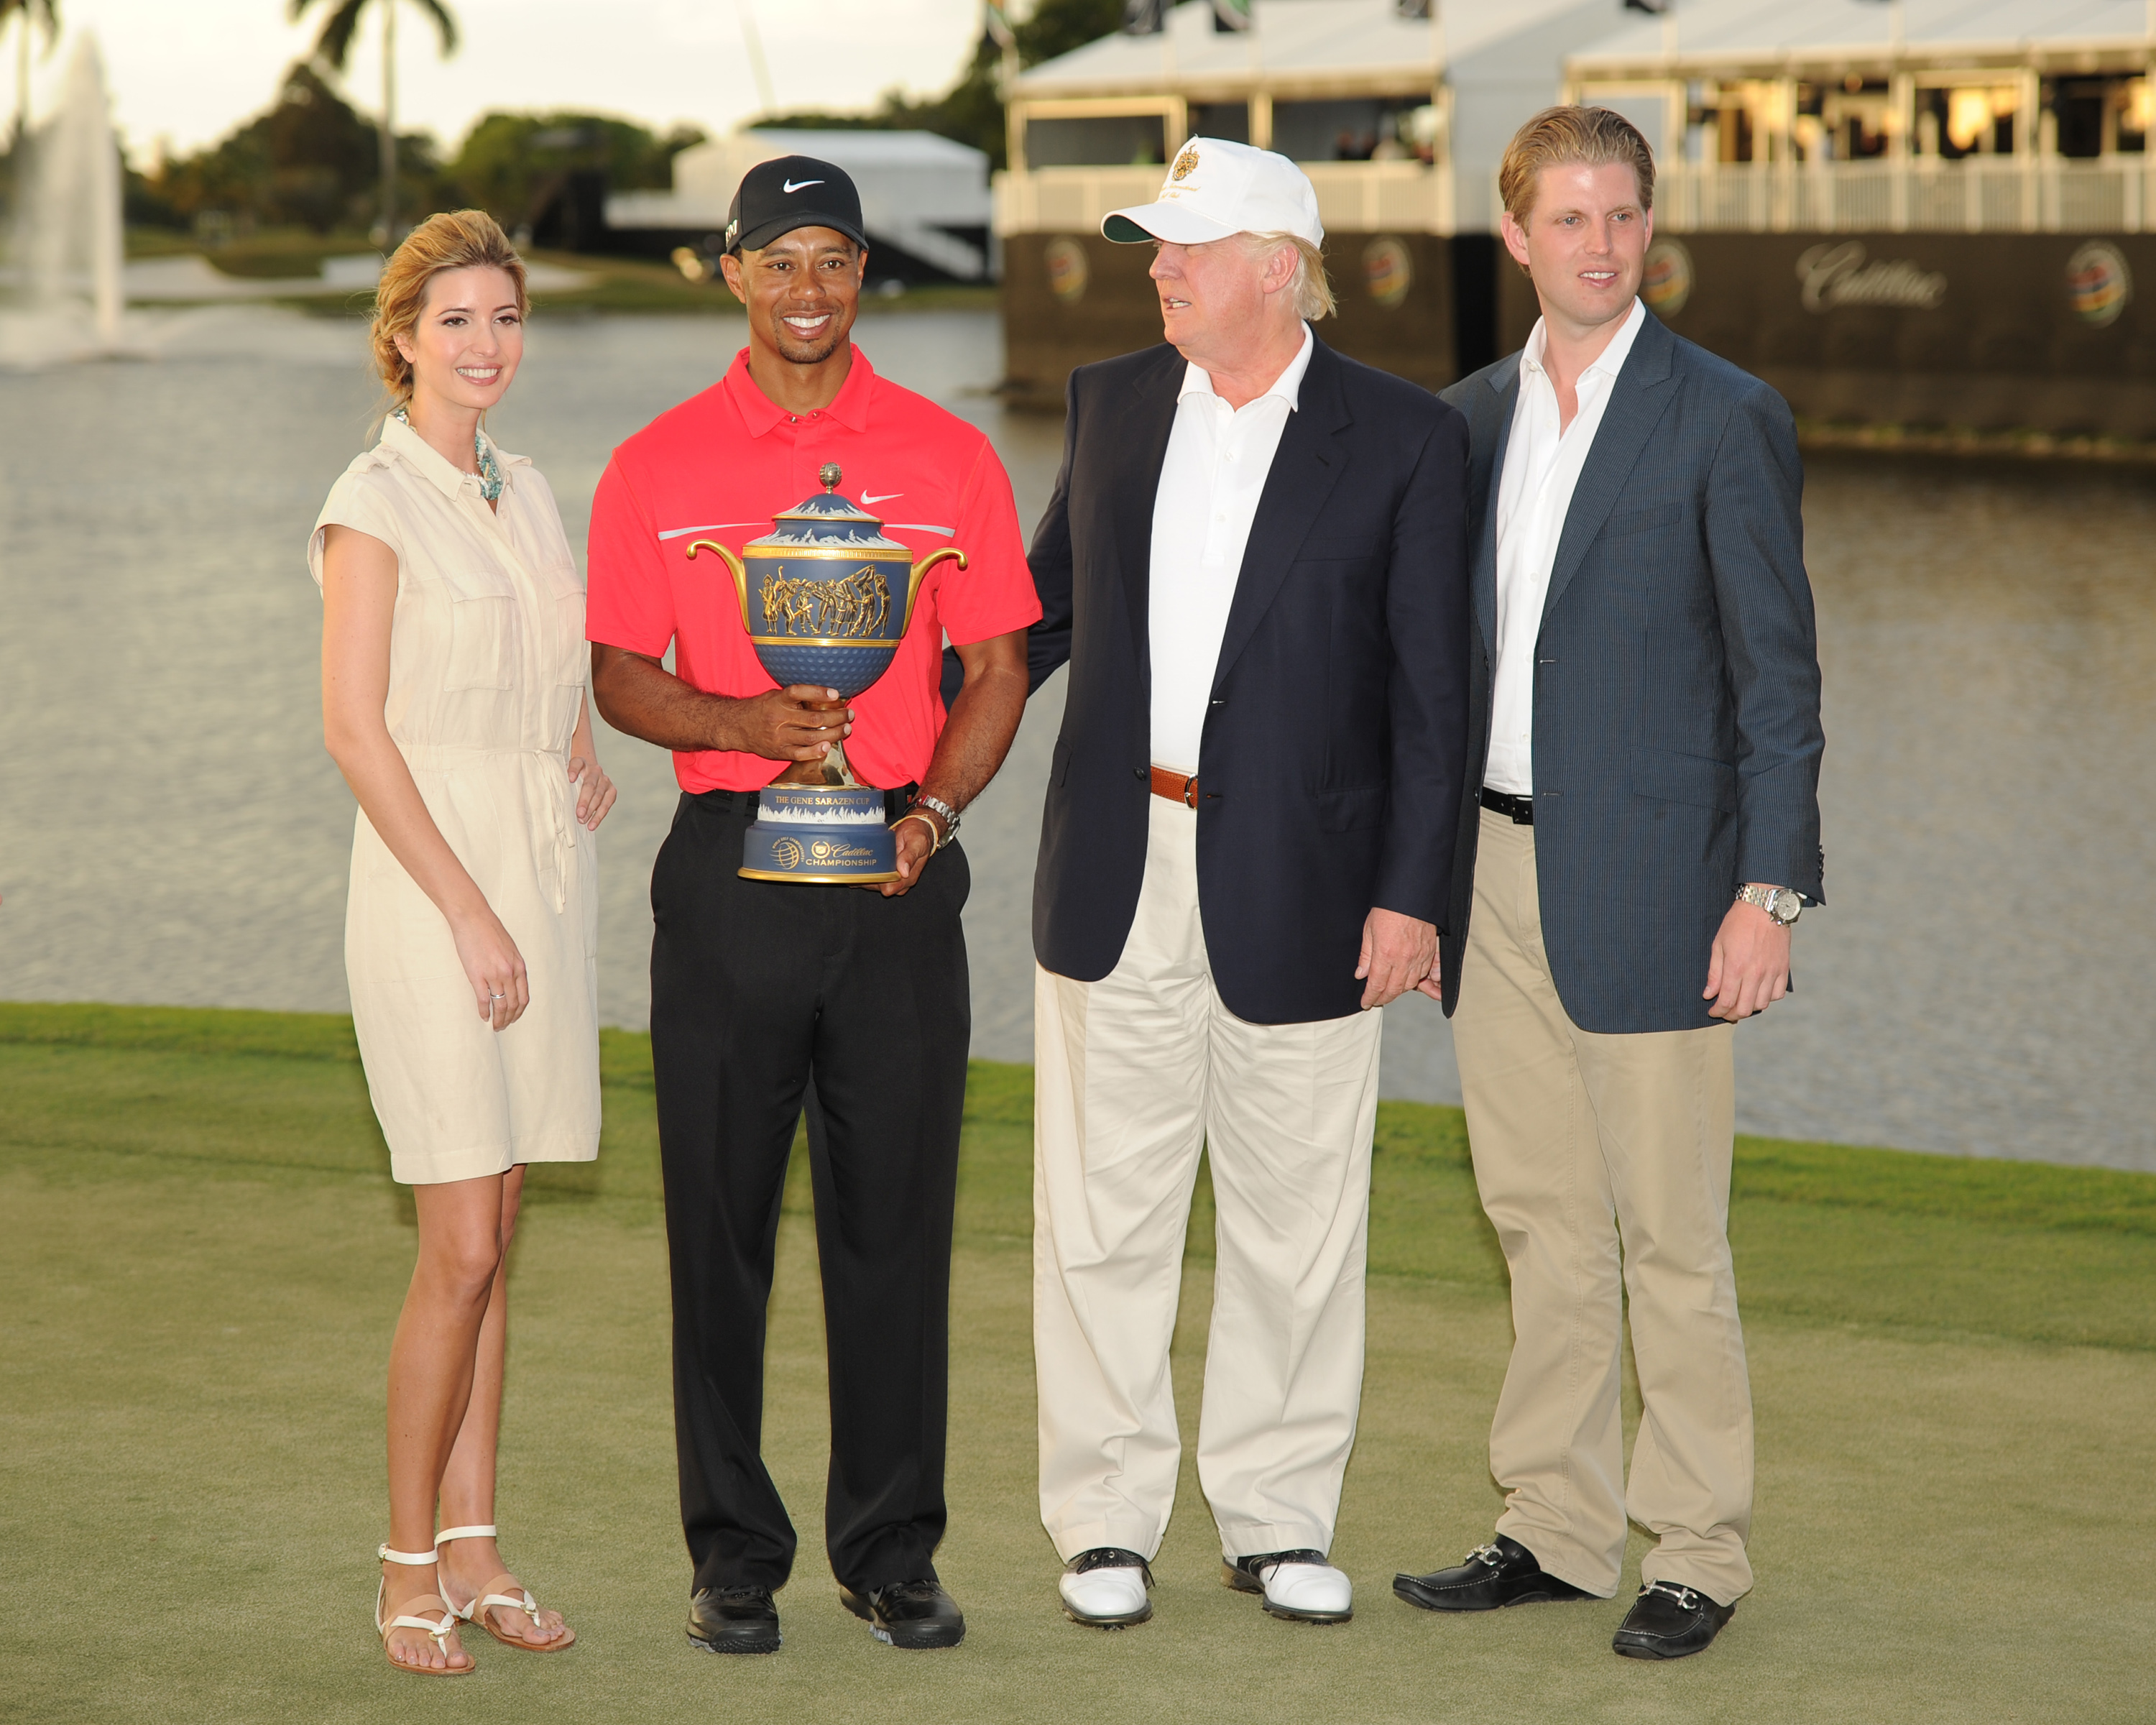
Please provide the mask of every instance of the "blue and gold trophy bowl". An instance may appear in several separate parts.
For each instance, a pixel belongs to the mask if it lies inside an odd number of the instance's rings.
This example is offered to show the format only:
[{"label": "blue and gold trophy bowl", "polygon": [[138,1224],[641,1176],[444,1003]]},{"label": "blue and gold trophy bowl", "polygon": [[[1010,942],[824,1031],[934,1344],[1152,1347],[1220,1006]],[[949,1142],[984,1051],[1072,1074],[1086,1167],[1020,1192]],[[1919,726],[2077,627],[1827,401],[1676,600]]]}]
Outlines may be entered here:
[{"label": "blue and gold trophy bowl", "polygon": [[[916,562],[909,548],[881,535],[881,521],[835,490],[843,476],[838,465],[826,463],[818,474],[824,491],[775,516],[773,532],[745,544],[739,556],[710,539],[693,542],[687,556],[707,550],[719,555],[733,575],[746,630],[762,665],[779,685],[808,685],[835,690],[847,701],[871,686],[888,668],[905,634],[922,578],[945,557],[967,567],[963,552],[943,547]],[[863,886],[897,880],[896,837],[886,821],[884,792],[855,779],[839,743],[822,762],[797,763],[759,793],[758,817],[746,834],[742,875],[751,880]]]}]

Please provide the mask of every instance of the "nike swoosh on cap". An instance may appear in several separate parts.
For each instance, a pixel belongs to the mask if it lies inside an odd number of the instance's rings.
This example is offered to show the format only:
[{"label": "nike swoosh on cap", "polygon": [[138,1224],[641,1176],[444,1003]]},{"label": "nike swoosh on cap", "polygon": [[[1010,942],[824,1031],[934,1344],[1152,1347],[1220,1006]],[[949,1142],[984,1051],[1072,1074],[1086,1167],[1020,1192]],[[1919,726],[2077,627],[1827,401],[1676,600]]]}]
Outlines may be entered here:
[{"label": "nike swoosh on cap", "polygon": [[901,496],[903,493],[872,494],[864,491],[861,495],[861,500],[864,504],[870,504]]},{"label": "nike swoosh on cap", "polygon": [[819,179],[815,179],[798,182],[788,180],[783,182],[783,189],[785,193],[790,194],[809,187],[826,183]]}]

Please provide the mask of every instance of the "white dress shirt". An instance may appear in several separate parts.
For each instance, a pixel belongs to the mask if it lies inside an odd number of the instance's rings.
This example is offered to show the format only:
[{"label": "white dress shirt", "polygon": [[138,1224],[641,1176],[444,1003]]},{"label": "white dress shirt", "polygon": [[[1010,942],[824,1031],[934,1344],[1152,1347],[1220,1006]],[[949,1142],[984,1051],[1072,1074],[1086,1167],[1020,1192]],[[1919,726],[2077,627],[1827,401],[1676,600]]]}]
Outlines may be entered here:
[{"label": "white dress shirt", "polygon": [[1156,495],[1150,551],[1149,617],[1152,670],[1151,754],[1153,762],[1192,774],[1198,771],[1203,729],[1226,623],[1258,503],[1314,349],[1314,337],[1306,323],[1301,349],[1265,393],[1236,409],[1214,392],[1208,373],[1193,363],[1186,370]]},{"label": "white dress shirt", "polygon": [[1522,353],[1518,394],[1500,482],[1496,516],[1496,636],[1491,742],[1483,782],[1489,788],[1522,796],[1532,796],[1534,654],[1555,557],[1575,488],[1612,393],[1646,312],[1638,300],[1602,353],[1584,371],[1576,385],[1577,413],[1561,432],[1558,397],[1544,363],[1547,344],[1546,324],[1538,319]]}]

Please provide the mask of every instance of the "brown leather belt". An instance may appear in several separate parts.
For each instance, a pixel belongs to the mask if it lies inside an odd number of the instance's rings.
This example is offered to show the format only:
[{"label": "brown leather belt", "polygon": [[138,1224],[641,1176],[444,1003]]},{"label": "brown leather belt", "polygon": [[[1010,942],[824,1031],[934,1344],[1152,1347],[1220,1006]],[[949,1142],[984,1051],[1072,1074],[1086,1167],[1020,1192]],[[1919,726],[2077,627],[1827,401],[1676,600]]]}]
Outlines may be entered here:
[{"label": "brown leather belt", "polygon": [[1151,768],[1150,788],[1153,794],[1195,808],[1198,798],[1198,780],[1195,775],[1186,775],[1154,764]]}]

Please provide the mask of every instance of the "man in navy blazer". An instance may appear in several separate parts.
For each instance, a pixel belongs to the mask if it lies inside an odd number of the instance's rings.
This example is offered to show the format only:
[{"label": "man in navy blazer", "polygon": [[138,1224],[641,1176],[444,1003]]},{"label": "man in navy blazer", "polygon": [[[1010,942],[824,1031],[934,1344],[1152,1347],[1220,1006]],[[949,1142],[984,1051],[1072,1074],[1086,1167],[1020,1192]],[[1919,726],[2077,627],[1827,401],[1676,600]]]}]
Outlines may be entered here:
[{"label": "man in navy blazer", "polygon": [[1198,1446],[1199,1476],[1220,1533],[1224,1579],[1277,1617],[1337,1623],[1352,1613],[1352,1584],[1327,1559],[1362,1387],[1365,1238],[1382,1004],[1430,979],[1447,911],[1466,758],[1466,422],[1429,393],[1337,355],[1308,326],[1328,311],[1315,193],[1301,170],[1272,153],[1201,136],[1178,151],[1156,203],[1108,217],[1108,239],[1152,242],[1168,345],[1080,369],[1070,378],[1064,466],[1029,556],[1045,611],[1030,639],[1034,684],[1067,660],[1070,686],[1046,797],[1034,911],[1036,975],[1035,1323],[1043,1520],[1067,1567],[1059,1583],[1065,1612],[1081,1624],[1120,1627],[1151,1615],[1146,1589],[1174,1493],[1180,1449],[1168,1368],[1188,1210],[1201,1148],[1209,1152],[1219,1214],[1214,1302]]},{"label": "man in navy blazer", "polygon": [[[1630,1517],[1657,1536],[1614,1649],[1635,1658],[1679,1658],[1707,1646],[1753,1583],[1746,1548],[1753,1501],[1753,1414],[1726,1224],[1733,1132],[1732,1025],[1784,996],[1797,911],[1820,896],[1819,665],[1801,538],[1799,461],[1789,411],[1768,387],[1667,331],[1636,297],[1652,233],[1653,158],[1640,133],[1614,111],[1567,106],[1538,115],[1513,139],[1501,172],[1507,248],[1533,279],[1543,313],[1525,349],[1445,392],[1471,424],[1475,539],[1471,758],[1481,789],[1462,809],[1442,964],[1479,1189],[1511,1269],[1516,1345],[1491,1434],[1491,1470],[1507,1495],[1494,1538],[1452,1569],[1396,1578],[1396,1594],[1426,1609],[1461,1611],[1616,1592]],[[1620,1431],[1621,1348],[1626,1297],[1645,1410],[1626,1480]]]}]

